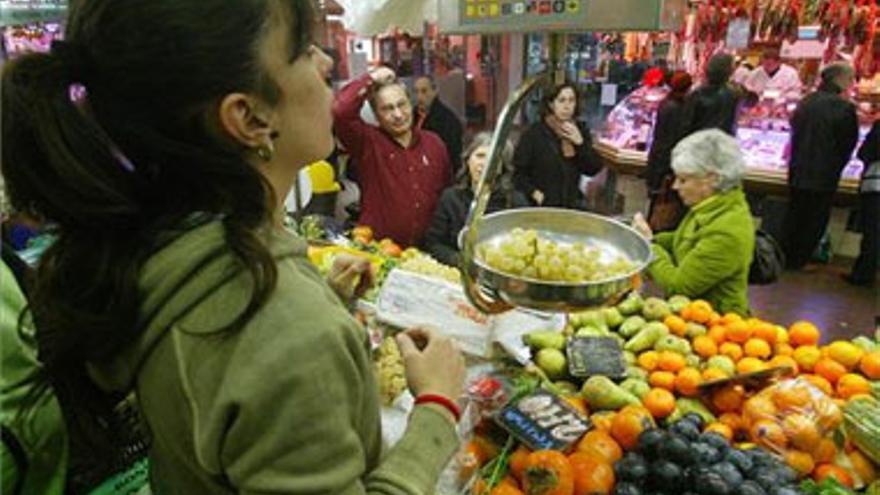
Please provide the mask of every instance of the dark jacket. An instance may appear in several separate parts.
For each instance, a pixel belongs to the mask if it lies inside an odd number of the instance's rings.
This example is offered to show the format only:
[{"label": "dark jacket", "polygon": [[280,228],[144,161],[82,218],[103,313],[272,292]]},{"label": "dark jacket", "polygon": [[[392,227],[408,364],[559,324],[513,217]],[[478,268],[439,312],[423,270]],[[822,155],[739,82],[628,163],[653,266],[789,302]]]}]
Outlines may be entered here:
[{"label": "dark jacket", "polygon": [[[465,224],[474,195],[470,188],[459,186],[453,186],[446,189],[441,196],[439,203],[430,226],[426,234],[425,247],[428,252],[439,261],[450,266],[459,266],[459,260],[458,236]],[[529,206],[528,201],[521,192],[513,190],[509,202],[503,193],[496,192],[491,196],[486,212],[490,213],[510,208],[517,208]]]},{"label": "dark jacket", "polygon": [[836,190],[843,170],[849,161],[858,139],[858,121],[855,106],[830,88],[821,88],[801,101],[791,118],[791,155],[789,165],[788,182],[791,187],[819,192],[832,192]]},{"label": "dark jacket", "polygon": [[533,192],[539,189],[544,195],[544,203],[540,206],[576,208],[583,204],[583,196],[578,187],[581,174],[594,175],[602,169],[601,159],[593,148],[589,129],[584,123],[578,122],[578,126],[583,137],[583,145],[575,147],[576,154],[572,159],[563,158],[560,139],[542,119],[527,129],[518,142],[514,155],[515,177],[515,186],[531,201]]},{"label": "dark jacket", "polygon": [[686,97],[682,112],[681,137],[685,137],[697,131],[716,128],[721,130],[731,135],[735,135],[736,120],[742,96],[728,85],[717,86],[713,85],[703,85],[695,90]]},{"label": "dark jacket", "polygon": [[869,165],[874,162],[880,161],[880,120],[876,120],[858,152],[858,157],[864,164],[864,170],[867,171]]},{"label": "dark jacket", "polygon": [[662,101],[658,107],[654,130],[652,145],[648,155],[646,174],[646,180],[649,191],[656,191],[661,187],[664,177],[672,173],[671,164],[671,152],[680,139],[681,124],[684,108],[684,99],[670,96]]},{"label": "dark jacket", "polygon": [[[422,129],[428,130],[437,134],[446,146],[452,167],[454,177],[461,165],[461,161],[463,134],[463,126],[457,115],[438,98],[435,98],[422,125]],[[413,123],[418,123],[418,110],[416,106]]]}]

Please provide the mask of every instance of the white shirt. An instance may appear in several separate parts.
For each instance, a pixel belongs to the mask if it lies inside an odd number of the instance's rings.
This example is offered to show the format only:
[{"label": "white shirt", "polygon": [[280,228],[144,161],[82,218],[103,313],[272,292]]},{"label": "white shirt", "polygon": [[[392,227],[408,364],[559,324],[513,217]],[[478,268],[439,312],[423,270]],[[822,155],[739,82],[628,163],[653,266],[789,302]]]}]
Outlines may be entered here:
[{"label": "white shirt", "polygon": [[802,84],[799,77],[798,71],[790,65],[782,64],[771,78],[763,67],[759,67],[750,74],[745,83],[746,88],[762,96],[771,97],[783,97],[791,99],[795,99],[800,97],[802,93]]}]

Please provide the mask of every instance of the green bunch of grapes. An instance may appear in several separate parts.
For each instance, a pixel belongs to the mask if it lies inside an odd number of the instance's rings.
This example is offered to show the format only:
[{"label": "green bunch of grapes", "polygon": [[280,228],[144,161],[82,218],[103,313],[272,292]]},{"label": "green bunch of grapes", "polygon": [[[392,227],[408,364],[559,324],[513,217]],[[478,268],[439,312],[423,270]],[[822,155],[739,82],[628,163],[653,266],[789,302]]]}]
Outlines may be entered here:
[{"label": "green bunch of grapes", "polygon": [[596,247],[587,246],[582,243],[561,243],[540,237],[536,230],[516,228],[498,244],[483,243],[478,246],[477,254],[482,261],[495,270],[520,277],[537,280],[553,282],[570,282],[574,283],[596,281],[627,273],[634,269],[635,265],[623,256],[616,256],[609,260],[602,260],[602,251]]}]

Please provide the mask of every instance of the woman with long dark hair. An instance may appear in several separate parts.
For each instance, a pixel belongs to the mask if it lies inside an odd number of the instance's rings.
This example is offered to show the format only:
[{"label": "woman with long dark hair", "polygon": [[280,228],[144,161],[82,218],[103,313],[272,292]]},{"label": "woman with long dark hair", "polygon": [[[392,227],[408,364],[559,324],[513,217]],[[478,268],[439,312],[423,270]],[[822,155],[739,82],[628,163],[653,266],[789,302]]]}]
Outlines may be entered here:
[{"label": "woman with long dark hair", "polygon": [[[438,260],[449,265],[458,266],[460,260],[458,241],[458,236],[464,225],[480,178],[484,168],[488,163],[492,135],[488,132],[481,132],[474,137],[461,156],[463,166],[459,170],[456,184],[446,189],[442,194],[427,233],[425,242],[427,251]],[[496,181],[486,212],[490,213],[505,209],[528,206],[528,201],[520,192],[514,189],[512,181],[513,169],[511,160],[513,148],[509,140],[503,147],[501,156],[502,172]]]},{"label": "woman with long dark hair", "polygon": [[580,175],[595,175],[602,167],[601,159],[593,149],[590,131],[586,124],[578,120],[580,105],[578,92],[573,82],[550,87],[544,95],[540,119],[525,131],[516,147],[514,157],[515,185],[534,205],[584,209],[586,201],[579,188]]},{"label": "woman with long dark hair", "polygon": [[365,330],[346,312],[346,304],[370,282],[368,263],[348,257],[335,265],[328,284],[307,261],[305,242],[285,229],[283,201],[302,167],[329,154],[332,148],[331,92],[326,82],[331,60],[311,43],[315,9],[307,0],[91,0],[71,3],[66,42],[55,44],[49,54],[29,54],[9,63],[3,71],[2,169],[13,204],[55,223],[57,239],[40,260],[31,299],[41,362],[64,410],[73,444],[94,455],[106,454],[113,443],[104,427],[119,396],[136,391],[150,435],[153,493],[426,493],[433,489],[438,474],[457,446],[455,400],[461,392],[464,373],[463,359],[451,340],[415,330],[398,338],[417,405],[401,442],[382,458],[378,399]]}]

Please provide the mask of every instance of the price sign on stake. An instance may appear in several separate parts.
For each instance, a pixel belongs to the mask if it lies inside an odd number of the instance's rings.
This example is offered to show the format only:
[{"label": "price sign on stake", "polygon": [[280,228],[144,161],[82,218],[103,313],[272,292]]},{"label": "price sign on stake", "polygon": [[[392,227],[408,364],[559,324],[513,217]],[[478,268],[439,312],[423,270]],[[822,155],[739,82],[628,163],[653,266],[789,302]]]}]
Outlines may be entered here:
[{"label": "price sign on stake", "polygon": [[531,394],[508,404],[497,414],[496,421],[513,435],[533,450],[550,449],[564,451],[568,449],[586,433],[591,425],[588,419],[558,396],[547,390],[537,390]]},{"label": "price sign on stake", "polygon": [[585,377],[601,375],[616,379],[625,377],[626,370],[619,342],[610,337],[576,337],[568,340],[567,353],[570,375],[577,377]]}]

